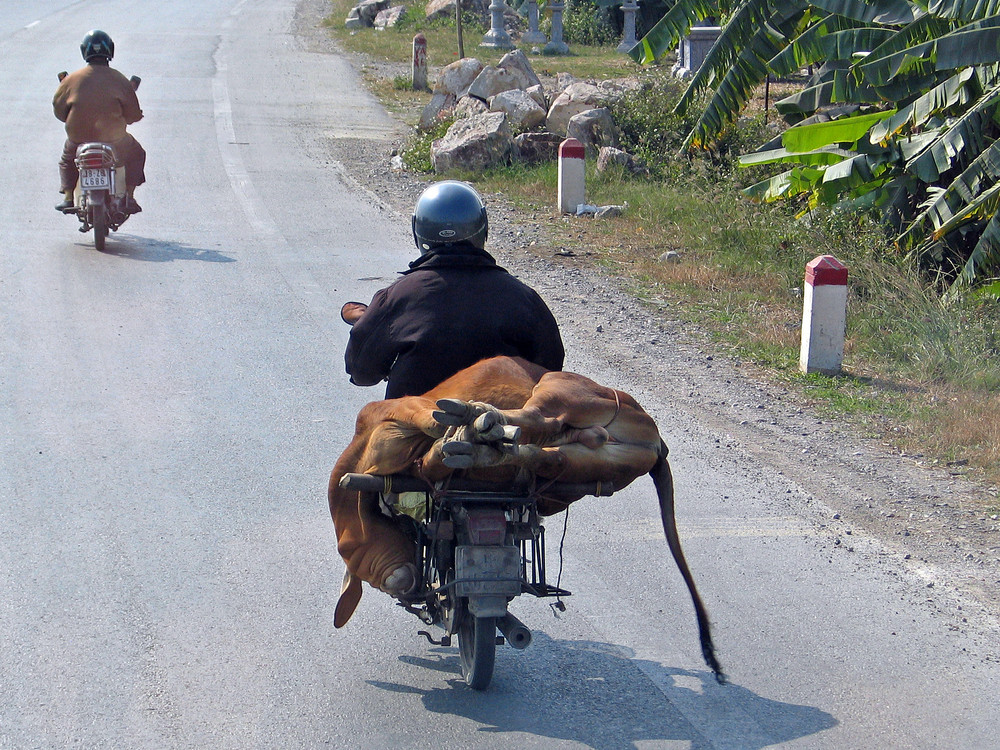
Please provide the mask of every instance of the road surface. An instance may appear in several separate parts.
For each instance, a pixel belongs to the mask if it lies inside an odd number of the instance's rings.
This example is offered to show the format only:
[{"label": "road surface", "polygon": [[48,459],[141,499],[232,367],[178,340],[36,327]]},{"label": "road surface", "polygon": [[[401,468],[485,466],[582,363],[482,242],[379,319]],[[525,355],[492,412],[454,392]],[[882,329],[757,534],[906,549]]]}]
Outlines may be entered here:
[{"label": "road surface", "polygon": [[[576,336],[579,320],[563,319],[571,367],[613,385],[640,386],[637,396],[664,428],[678,481],[679,519],[688,558],[710,611],[729,686],[716,686],[700,659],[692,610],[660,534],[651,482],[640,481],[611,499],[581,501],[568,514],[561,583],[572,591],[566,613],[520,597],[512,608],[536,633],[528,651],[500,650],[492,689],[476,694],[460,683],[456,650],[431,646],[416,635],[417,622],[378,592],[367,591],[354,619],[340,632],[331,626],[342,571],[326,506],[325,483],[360,407],[379,393],[349,386],[341,368],[346,331],[337,314],[342,301],[368,298],[414,256],[406,219],[377,198],[334,157],[346,138],[391,142],[397,127],[365,91],[346,60],[314,51],[295,36],[293,0],[184,0],[162,3],[1,0],[3,156],[0,293],[0,748],[411,748],[1000,748],[995,624],[957,592],[934,589],[900,549],[830,519],[822,497],[780,467],[796,460],[737,445],[699,412],[680,409],[666,392]],[[148,183],[136,193],[144,208],[97,252],[71,219],[54,212],[62,128],[50,113],[57,71],[79,68],[78,42],[94,26],[109,31],[116,43],[115,67],[144,79],[139,94],[146,118],[131,129],[148,151]],[[550,524],[550,570],[558,559],[562,518]],[[542,288],[564,310],[558,280]]]}]

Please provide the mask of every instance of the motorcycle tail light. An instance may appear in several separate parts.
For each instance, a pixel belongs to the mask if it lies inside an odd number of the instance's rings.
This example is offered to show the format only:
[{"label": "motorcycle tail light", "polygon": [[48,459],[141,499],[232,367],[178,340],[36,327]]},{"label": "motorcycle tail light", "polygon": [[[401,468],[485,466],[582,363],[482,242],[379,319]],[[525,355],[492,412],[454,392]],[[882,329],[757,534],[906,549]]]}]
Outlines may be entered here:
[{"label": "motorcycle tail light", "polygon": [[483,545],[500,545],[504,543],[506,535],[507,525],[505,513],[499,509],[482,510],[470,511],[468,515],[468,527],[472,544]]}]

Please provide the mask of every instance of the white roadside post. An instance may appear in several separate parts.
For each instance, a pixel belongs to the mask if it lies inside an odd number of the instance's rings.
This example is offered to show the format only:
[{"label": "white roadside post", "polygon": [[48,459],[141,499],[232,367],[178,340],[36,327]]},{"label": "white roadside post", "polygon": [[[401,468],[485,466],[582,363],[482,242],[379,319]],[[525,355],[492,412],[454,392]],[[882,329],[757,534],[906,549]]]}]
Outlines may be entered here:
[{"label": "white roadside post", "polygon": [[799,369],[805,373],[818,372],[828,374],[835,374],[841,371],[846,333],[847,267],[833,255],[821,255],[809,262],[806,267],[800,356]]},{"label": "white roadside post", "polygon": [[412,56],[411,75],[412,89],[416,91],[423,91],[428,88],[427,81],[427,42],[425,37],[422,33],[418,33],[413,37],[412,46]]},{"label": "white roadside post", "polygon": [[558,205],[562,213],[575,213],[579,204],[585,203],[585,150],[583,144],[575,138],[568,138],[560,143],[558,151]]}]

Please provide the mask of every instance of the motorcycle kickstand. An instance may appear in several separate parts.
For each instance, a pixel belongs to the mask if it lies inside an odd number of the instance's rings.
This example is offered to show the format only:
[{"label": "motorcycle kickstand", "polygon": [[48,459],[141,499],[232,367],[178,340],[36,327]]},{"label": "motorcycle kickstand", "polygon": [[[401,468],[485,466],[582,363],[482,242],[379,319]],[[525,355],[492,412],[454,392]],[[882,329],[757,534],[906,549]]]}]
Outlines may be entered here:
[{"label": "motorcycle kickstand", "polygon": [[442,636],[440,640],[435,640],[429,632],[421,630],[417,634],[423,636],[433,645],[444,647],[451,647],[451,639],[449,635]]}]

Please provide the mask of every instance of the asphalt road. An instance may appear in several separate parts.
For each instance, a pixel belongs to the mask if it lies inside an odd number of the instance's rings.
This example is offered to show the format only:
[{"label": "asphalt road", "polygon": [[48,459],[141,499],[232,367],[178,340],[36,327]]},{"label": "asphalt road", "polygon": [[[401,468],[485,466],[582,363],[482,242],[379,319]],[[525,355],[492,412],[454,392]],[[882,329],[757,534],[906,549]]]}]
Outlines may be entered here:
[{"label": "asphalt road", "polygon": [[[388,137],[394,127],[341,58],[308,51],[292,34],[293,0],[179,0],[169,3],[0,0],[2,158],[0,162],[0,735],[0,748],[584,747],[597,748],[1000,748],[998,633],[985,619],[962,623],[962,598],[935,591],[894,550],[863,534],[830,533],[821,502],[764,460],[750,461],[695,415],[678,410],[652,383],[640,400],[669,431],[685,547],[710,612],[730,685],[716,685],[700,660],[692,610],[660,536],[651,483],[641,481],[609,500],[581,501],[568,516],[562,583],[575,593],[558,616],[542,601],[517,600],[512,608],[536,633],[527,652],[499,651],[493,688],[479,695],[460,684],[456,650],[432,647],[416,635],[417,621],[371,590],[348,627],[335,633],[330,621],[342,574],[325,501],[325,481],[362,405],[378,393],[349,386],[341,369],[346,333],[337,312],[346,299],[367,299],[413,256],[406,221],[376,200],[329,156],[337,139]],[[119,70],[140,76],[144,120],[132,129],[148,151],[148,183],[136,193],[144,208],[98,254],[70,219],[54,212],[62,126],[50,114],[57,71],[79,68],[78,41],[94,26],[112,33]],[[573,320],[564,321],[572,367],[613,385],[624,377],[615,365],[574,345]],[[557,562],[562,519],[550,522],[550,569]]]}]

